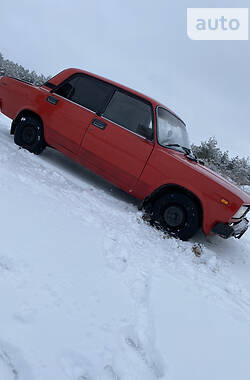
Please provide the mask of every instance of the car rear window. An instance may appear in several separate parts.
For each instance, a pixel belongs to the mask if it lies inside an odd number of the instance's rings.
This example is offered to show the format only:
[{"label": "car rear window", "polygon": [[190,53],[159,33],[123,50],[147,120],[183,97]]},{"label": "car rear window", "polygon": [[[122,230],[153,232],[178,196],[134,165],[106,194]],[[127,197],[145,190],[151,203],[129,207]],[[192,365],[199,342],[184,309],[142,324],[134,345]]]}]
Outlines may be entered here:
[{"label": "car rear window", "polygon": [[83,75],[79,75],[70,79],[61,86],[55,93],[64,97],[95,112],[101,112],[111,97],[114,91],[113,86],[98,79]]}]

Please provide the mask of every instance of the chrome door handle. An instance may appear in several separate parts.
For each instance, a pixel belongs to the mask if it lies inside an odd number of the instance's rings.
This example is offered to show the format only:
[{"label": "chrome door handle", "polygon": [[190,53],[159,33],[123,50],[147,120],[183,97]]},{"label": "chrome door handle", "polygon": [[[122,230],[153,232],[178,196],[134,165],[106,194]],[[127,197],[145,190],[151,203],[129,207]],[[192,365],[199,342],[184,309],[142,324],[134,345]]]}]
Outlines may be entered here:
[{"label": "chrome door handle", "polygon": [[52,96],[48,96],[46,100],[50,103],[54,105],[56,105],[58,103],[58,99],[57,98]]},{"label": "chrome door handle", "polygon": [[95,118],[95,119],[92,120],[92,125],[93,125],[103,130],[104,129],[106,128],[107,124],[101,120]]}]

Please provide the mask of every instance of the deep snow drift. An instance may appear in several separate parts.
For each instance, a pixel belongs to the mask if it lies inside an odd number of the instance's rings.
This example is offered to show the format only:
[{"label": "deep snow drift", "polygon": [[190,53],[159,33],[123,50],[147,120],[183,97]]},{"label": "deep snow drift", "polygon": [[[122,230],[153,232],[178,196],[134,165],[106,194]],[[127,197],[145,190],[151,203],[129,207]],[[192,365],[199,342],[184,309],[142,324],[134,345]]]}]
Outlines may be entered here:
[{"label": "deep snow drift", "polygon": [[[143,223],[135,201],[124,193],[55,151],[48,149],[38,157],[18,148],[9,134],[9,120],[0,115],[0,225],[1,229],[0,262],[0,380],[110,380],[153,380],[158,379],[185,380],[248,380],[250,370],[250,231],[239,241],[232,239],[225,241],[217,237],[207,239],[201,234],[188,243],[166,238],[159,232]],[[202,253],[199,258],[192,251],[195,243],[201,244]]]}]

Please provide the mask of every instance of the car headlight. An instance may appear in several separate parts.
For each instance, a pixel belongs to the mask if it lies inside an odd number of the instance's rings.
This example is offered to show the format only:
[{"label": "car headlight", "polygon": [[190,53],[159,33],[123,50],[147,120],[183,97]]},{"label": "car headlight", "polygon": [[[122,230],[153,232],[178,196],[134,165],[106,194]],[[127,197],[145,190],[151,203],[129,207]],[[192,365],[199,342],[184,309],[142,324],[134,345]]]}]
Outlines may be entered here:
[{"label": "car headlight", "polygon": [[241,218],[247,211],[248,210],[248,206],[241,206],[239,210],[234,214],[232,218],[237,219]]}]

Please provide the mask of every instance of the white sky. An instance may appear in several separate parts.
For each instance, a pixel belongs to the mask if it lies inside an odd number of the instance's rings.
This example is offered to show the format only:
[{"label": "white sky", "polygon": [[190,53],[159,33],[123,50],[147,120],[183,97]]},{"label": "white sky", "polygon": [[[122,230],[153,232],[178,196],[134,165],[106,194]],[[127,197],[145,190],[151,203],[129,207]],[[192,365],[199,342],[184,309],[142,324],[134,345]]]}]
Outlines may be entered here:
[{"label": "white sky", "polygon": [[53,75],[66,67],[76,67],[88,70],[125,84],[159,100],[171,108],[185,120],[188,126],[191,141],[196,143],[215,135],[221,147],[230,150],[231,154],[250,155],[250,74],[250,41],[193,41],[188,38],[186,32],[186,7],[249,7],[249,1],[211,0],[181,0],[177,1],[169,0],[66,0],[0,0],[0,52],[7,58],[45,75]]}]

